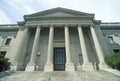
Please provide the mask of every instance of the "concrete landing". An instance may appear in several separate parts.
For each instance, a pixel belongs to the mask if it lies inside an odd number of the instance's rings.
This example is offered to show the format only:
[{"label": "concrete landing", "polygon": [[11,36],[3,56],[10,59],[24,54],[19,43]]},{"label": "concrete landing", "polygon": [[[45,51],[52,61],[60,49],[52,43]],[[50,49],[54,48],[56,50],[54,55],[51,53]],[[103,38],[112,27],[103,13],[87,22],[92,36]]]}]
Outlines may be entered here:
[{"label": "concrete landing", "polygon": [[46,72],[41,71],[31,72],[17,71],[15,72],[6,72],[0,73],[0,81],[120,81],[120,76],[118,76],[114,74],[104,71],[82,71],[68,72],[62,71]]}]

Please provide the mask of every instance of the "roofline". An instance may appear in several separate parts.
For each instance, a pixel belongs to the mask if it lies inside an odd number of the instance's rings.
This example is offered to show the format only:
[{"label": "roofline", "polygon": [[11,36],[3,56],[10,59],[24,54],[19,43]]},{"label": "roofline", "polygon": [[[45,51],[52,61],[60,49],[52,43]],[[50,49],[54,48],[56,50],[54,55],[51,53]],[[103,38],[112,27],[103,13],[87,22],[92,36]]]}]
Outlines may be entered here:
[{"label": "roofline", "polygon": [[120,22],[103,22],[105,23],[101,23],[100,26],[120,26]]},{"label": "roofline", "polygon": [[28,15],[24,15],[24,18],[29,17],[32,15],[36,16],[39,12],[39,14],[45,14],[43,13],[50,12],[52,10],[64,10],[69,11],[75,13],[75,12],[78,13],[88,14],[93,17],[94,17],[94,14],[92,13],[88,13],[82,12],[75,10],[65,8],[57,7],[55,8],[49,9],[38,12],[31,14]]},{"label": "roofline", "polygon": [[19,29],[19,26],[16,24],[3,24],[1,25],[0,26],[0,30],[11,30],[9,29],[14,30]]},{"label": "roofline", "polygon": [[0,24],[0,26],[18,26],[18,24]]},{"label": "roofline", "polygon": [[120,22],[102,22],[102,24],[120,24]]}]

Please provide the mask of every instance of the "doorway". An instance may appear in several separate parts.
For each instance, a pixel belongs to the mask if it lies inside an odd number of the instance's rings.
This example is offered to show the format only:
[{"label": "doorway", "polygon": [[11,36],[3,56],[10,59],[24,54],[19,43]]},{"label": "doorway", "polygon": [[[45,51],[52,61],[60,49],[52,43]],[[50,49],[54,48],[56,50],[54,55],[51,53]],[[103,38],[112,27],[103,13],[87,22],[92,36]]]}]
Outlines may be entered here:
[{"label": "doorway", "polygon": [[55,47],[54,50],[54,58],[53,56],[54,60],[53,59],[54,67],[54,71],[64,71],[65,69],[66,58],[65,53],[65,48],[63,47]]}]

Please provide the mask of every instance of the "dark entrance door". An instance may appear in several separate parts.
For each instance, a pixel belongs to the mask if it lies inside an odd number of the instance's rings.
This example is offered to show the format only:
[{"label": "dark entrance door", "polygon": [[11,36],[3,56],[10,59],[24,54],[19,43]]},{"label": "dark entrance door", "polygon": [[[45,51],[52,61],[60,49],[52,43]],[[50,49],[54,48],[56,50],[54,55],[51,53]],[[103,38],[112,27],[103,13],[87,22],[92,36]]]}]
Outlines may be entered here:
[{"label": "dark entrance door", "polygon": [[66,58],[65,55],[65,48],[61,47],[62,48],[54,48],[54,71],[64,71],[65,69]]}]

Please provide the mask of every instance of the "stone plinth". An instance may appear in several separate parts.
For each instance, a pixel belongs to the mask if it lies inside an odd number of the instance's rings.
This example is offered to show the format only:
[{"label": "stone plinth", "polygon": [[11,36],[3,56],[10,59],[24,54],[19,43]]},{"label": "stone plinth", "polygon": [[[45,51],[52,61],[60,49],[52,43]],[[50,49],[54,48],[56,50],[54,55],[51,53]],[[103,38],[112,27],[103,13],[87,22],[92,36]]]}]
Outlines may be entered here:
[{"label": "stone plinth", "polygon": [[92,63],[83,63],[82,67],[83,69],[84,70],[89,71],[93,71],[94,69]]},{"label": "stone plinth", "polygon": [[65,70],[68,71],[75,71],[74,64],[72,63],[67,63],[66,66]]},{"label": "stone plinth", "polygon": [[29,63],[26,68],[26,71],[35,71],[35,63]]},{"label": "stone plinth", "polygon": [[46,63],[45,66],[44,71],[49,71],[47,72],[53,71],[53,63]]}]

